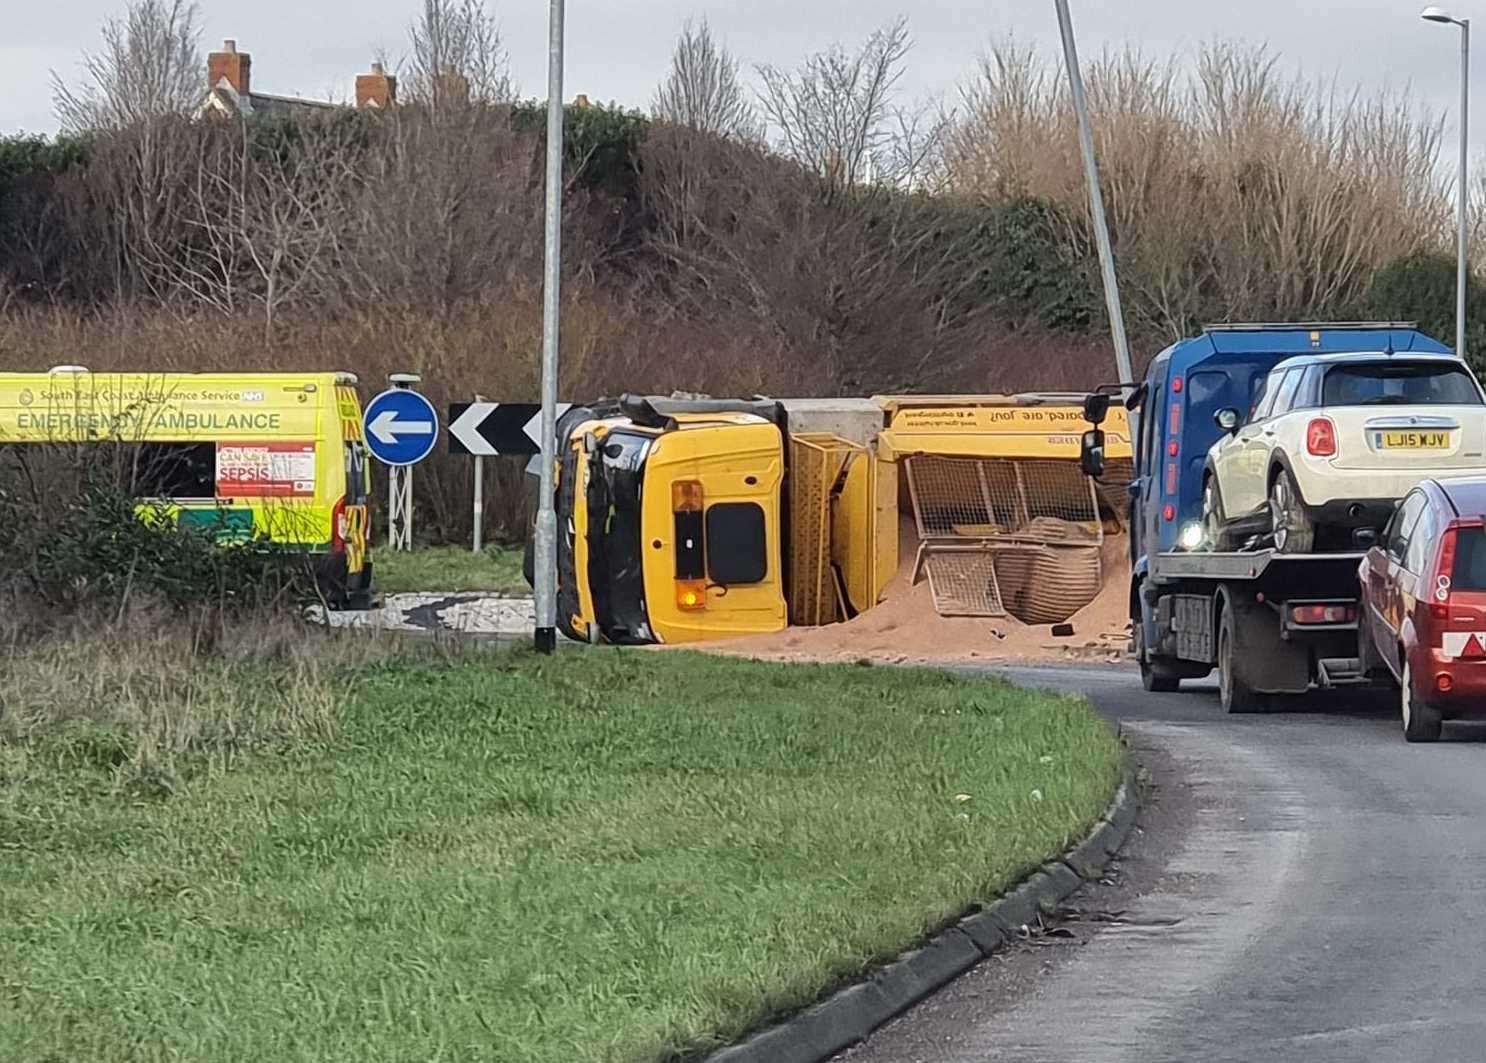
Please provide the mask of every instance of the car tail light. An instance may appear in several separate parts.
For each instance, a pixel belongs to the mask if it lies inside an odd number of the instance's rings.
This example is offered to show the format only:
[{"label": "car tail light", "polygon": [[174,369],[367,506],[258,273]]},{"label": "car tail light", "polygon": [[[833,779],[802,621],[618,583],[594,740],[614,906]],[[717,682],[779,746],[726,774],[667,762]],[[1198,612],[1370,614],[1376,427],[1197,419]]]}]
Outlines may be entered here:
[{"label": "car tail light", "polygon": [[1168,522],[1174,521],[1176,512],[1174,506],[1168,503],[1163,510],[1163,519]]},{"label": "car tail light", "polygon": [[1349,604],[1306,604],[1291,607],[1290,613],[1292,622],[1298,625],[1324,625],[1343,624],[1355,622],[1357,617],[1356,606]]},{"label": "car tail light", "polygon": [[1451,522],[1442,533],[1435,567],[1429,585],[1423,590],[1429,601],[1429,609],[1431,617],[1441,620],[1448,619],[1450,614],[1453,574],[1458,545],[1459,532],[1463,529],[1481,528],[1484,522],[1479,519],[1456,520]]},{"label": "car tail light", "polygon": [[1331,457],[1336,455],[1337,451],[1335,427],[1331,420],[1325,417],[1312,419],[1307,427],[1307,450],[1310,455],[1316,457]]},{"label": "car tail light", "polygon": [[1448,694],[1453,690],[1454,682],[1453,677],[1448,673],[1439,673],[1436,678],[1436,688],[1439,693]]},{"label": "car tail light", "polygon": [[347,523],[346,500],[343,495],[334,505],[332,513],[331,544],[331,553],[340,554],[345,552],[348,528]]}]

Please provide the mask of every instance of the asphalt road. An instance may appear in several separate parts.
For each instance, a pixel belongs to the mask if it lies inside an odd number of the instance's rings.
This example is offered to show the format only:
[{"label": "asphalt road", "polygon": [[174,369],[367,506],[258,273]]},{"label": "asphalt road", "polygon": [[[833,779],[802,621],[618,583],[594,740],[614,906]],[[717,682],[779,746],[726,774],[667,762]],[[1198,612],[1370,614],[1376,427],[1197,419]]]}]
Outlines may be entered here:
[{"label": "asphalt road", "polygon": [[1021,683],[1082,691],[1125,732],[1149,779],[1151,799],[1119,866],[1106,882],[1088,888],[1057,926],[977,968],[843,1057],[853,1063],[1053,1063],[1154,1063],[1158,1061],[1486,1061],[1486,744],[1486,728],[1447,723],[1444,743],[1409,747],[1388,704],[1355,698],[1305,699],[1299,712],[1261,717],[1225,717],[1212,690],[1172,695],[1145,694],[1132,671],[1022,670],[1009,674]]}]

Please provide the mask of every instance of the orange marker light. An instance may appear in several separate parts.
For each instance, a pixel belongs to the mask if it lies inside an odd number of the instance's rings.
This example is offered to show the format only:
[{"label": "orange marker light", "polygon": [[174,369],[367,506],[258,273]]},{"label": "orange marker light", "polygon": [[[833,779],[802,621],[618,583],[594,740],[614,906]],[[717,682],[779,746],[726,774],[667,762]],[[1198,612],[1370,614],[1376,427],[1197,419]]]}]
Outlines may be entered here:
[{"label": "orange marker light", "polygon": [[706,588],[705,581],[697,580],[676,581],[676,604],[678,609],[685,611],[697,611],[706,609]]},{"label": "orange marker light", "polygon": [[673,512],[700,512],[703,507],[703,492],[701,483],[696,481],[674,481],[672,487]]}]

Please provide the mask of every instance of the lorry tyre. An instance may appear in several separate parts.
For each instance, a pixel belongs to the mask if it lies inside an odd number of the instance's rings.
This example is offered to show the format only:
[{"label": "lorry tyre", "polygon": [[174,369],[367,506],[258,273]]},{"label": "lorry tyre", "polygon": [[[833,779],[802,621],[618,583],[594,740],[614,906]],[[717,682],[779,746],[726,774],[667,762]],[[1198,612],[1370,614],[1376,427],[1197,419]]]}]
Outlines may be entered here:
[{"label": "lorry tyre", "polygon": [[1402,676],[1400,683],[1400,706],[1405,739],[1411,743],[1426,743],[1438,741],[1442,734],[1442,716],[1439,710],[1418,697],[1414,688],[1412,671],[1405,654]]},{"label": "lorry tyre", "polygon": [[1236,657],[1238,651],[1237,622],[1231,605],[1225,603],[1222,610],[1219,630],[1218,659],[1220,701],[1224,711],[1231,714],[1248,714],[1264,712],[1268,708],[1265,699],[1250,688],[1239,674]]},{"label": "lorry tyre", "polygon": [[1279,553],[1300,554],[1312,552],[1316,528],[1305,510],[1302,498],[1290,471],[1282,467],[1275,474],[1269,491],[1269,501],[1274,547]]},{"label": "lorry tyre", "polygon": [[1149,655],[1146,651],[1144,644],[1143,623],[1138,618],[1134,625],[1137,658],[1140,668],[1143,688],[1148,692],[1174,693],[1179,690],[1181,678],[1172,662],[1163,657]]}]

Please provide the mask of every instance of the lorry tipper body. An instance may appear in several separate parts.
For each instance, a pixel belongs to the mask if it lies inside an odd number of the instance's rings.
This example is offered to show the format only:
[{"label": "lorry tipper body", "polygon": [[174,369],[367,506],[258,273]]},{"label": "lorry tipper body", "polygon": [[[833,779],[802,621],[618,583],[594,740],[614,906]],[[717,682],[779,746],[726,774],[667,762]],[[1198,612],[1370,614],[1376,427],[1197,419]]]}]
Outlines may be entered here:
[{"label": "lorry tipper body", "polygon": [[1262,383],[1275,364],[1296,355],[1323,352],[1449,352],[1409,323],[1210,325],[1200,336],[1175,343],[1155,357],[1127,404],[1140,411],[1135,428],[1135,480],[1129,485],[1131,538],[1130,611],[1135,652],[1147,690],[1176,691],[1182,681],[1217,673],[1223,707],[1230,712],[1263,711],[1275,696],[1370,682],[1358,649],[1358,570],[1370,529],[1362,529],[1347,548],[1325,553],[1290,554],[1268,549],[1214,552],[1201,541],[1202,491],[1206,455],[1225,430],[1213,419],[1219,409],[1253,410]]}]

